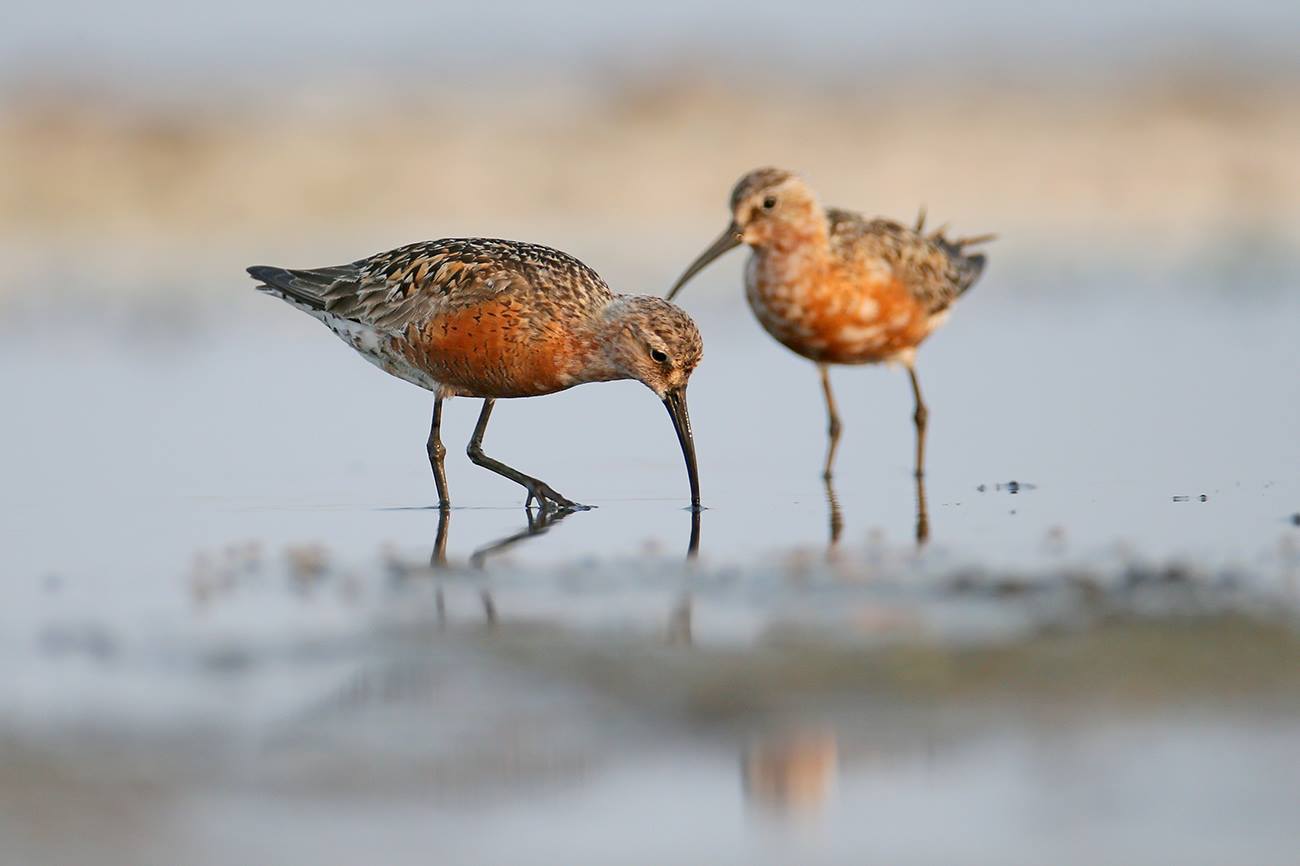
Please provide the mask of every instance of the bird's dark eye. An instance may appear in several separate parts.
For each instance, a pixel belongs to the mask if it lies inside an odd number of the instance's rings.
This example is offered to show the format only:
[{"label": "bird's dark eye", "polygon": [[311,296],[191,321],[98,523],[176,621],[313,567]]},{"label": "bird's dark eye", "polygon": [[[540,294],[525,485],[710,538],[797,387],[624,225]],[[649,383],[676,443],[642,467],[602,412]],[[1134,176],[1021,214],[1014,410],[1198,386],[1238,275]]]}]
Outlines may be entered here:
[{"label": "bird's dark eye", "polygon": [[659,363],[667,362],[668,356],[664,351],[657,349],[651,350],[651,356],[653,360]]},{"label": "bird's dark eye", "polygon": [[775,196],[769,195],[763,199],[762,205],[765,210],[771,210],[776,206],[777,200]]}]

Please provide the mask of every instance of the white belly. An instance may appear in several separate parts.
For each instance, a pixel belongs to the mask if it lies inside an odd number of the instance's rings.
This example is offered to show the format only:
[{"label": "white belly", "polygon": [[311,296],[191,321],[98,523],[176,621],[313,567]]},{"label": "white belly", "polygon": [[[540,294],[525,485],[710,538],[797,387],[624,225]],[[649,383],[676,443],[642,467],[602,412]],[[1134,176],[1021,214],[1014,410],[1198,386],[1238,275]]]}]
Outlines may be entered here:
[{"label": "white belly", "polygon": [[324,311],[309,311],[318,319],[368,361],[393,376],[434,392],[443,393],[446,389],[427,373],[409,362],[406,357],[392,348],[393,336],[358,322],[345,319]]}]

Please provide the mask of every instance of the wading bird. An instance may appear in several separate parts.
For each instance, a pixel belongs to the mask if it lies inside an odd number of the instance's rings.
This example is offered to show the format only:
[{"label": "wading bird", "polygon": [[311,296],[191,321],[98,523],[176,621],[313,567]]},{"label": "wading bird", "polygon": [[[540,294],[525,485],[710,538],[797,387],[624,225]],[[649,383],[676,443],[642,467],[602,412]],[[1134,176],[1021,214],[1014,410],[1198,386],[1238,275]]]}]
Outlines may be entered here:
[{"label": "wading bird", "polygon": [[659,297],[616,295],[599,275],[575,258],[545,246],[505,240],[472,238],[438,240],[413,244],[344,265],[304,270],[259,266],[247,268],[261,290],[282,299],[319,320],[372,363],[391,374],[433,392],[434,404],[427,450],[442,510],[450,507],[440,430],[443,401],[452,396],[480,397],[484,400],[467,452],[471,461],[522,485],[527,491],[526,508],[535,500],[540,508],[583,508],[542,482],[484,454],[481,443],[496,399],[551,394],[582,383],[634,379],[652,389],[669,411],[686,462],[693,508],[700,508],[698,474],[686,399],[687,382],[702,356],[702,342],[695,324],[684,311]]},{"label": "wading bird", "polygon": [[710,262],[742,243],[752,249],[745,276],[746,297],[759,322],[778,342],[818,365],[829,418],[829,445],[824,466],[824,479],[831,480],[841,426],[829,378],[829,365],[900,362],[908,369],[915,401],[915,477],[923,478],[927,415],[915,368],[916,347],[943,321],[952,302],[970,288],[984,268],[985,256],[967,253],[967,248],[991,240],[993,235],[949,240],[942,229],[925,235],[923,215],[913,229],[885,219],[867,219],[854,212],[822,206],[806,183],[791,171],[762,167],[743,176],[731,192],[730,205],[732,221],[723,234],[688,267],[666,297],[671,301],[684,285]]}]

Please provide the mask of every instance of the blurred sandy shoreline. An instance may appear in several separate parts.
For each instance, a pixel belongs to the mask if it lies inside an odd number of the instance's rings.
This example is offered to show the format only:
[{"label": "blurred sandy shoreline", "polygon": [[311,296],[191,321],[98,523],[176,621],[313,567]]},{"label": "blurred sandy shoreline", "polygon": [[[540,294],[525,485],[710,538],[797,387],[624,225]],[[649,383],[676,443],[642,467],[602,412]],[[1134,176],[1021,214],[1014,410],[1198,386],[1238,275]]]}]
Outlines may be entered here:
[{"label": "blurred sandy shoreline", "polygon": [[1004,256],[1052,258],[1057,250],[1081,261],[1113,252],[1163,264],[1222,247],[1244,247],[1291,261],[1300,230],[1300,80],[1245,87],[1207,79],[1153,74],[1126,87],[1006,86],[930,82],[793,89],[659,79],[580,87],[551,83],[471,94],[449,89],[415,95],[364,89],[198,105],[149,105],[123,97],[74,95],[47,90],[9,99],[0,126],[0,229],[7,238],[0,295],[59,260],[59,267],[128,278],[142,267],[197,261],[226,249],[283,261],[323,253],[349,257],[422,237],[462,234],[526,236],[557,243],[576,237],[603,239],[634,267],[663,267],[661,257],[694,249],[722,227],[729,186],[743,170],[769,162],[801,170],[832,203],[908,220],[924,202],[935,222],[950,222],[957,232],[1000,231]]}]

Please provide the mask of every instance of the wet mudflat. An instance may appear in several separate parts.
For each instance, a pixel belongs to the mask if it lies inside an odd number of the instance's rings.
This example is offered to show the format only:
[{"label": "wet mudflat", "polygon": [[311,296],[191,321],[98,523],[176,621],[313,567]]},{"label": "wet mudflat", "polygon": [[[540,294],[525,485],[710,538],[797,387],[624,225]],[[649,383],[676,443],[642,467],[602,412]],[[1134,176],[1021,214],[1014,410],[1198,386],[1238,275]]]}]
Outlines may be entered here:
[{"label": "wet mudflat", "polygon": [[[1008,288],[978,292],[920,354],[932,418],[925,490],[911,479],[910,391],[901,370],[836,370],[845,428],[834,489],[820,481],[824,418],[814,369],[768,341],[734,293],[707,290],[686,301],[705,333],[706,357],[690,389],[706,503],[697,562],[684,561],[692,527],[680,454],[659,402],[635,384],[600,385],[498,407],[485,449],[597,509],[529,528],[518,490],[461,457],[477,409],[473,401],[451,401],[445,422],[454,510],[441,528],[423,448],[430,401],[413,387],[382,376],[313,322],[252,293],[197,303],[170,323],[57,309],[11,316],[0,355],[5,441],[0,629],[0,853],[16,862],[355,862],[383,850],[387,862],[952,862],[1289,862],[1300,696],[1295,625],[1300,588],[1300,368],[1294,295],[1097,286],[1078,299]],[[922,492],[929,543],[916,546]]]}]

